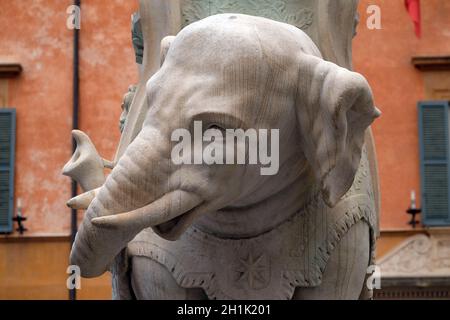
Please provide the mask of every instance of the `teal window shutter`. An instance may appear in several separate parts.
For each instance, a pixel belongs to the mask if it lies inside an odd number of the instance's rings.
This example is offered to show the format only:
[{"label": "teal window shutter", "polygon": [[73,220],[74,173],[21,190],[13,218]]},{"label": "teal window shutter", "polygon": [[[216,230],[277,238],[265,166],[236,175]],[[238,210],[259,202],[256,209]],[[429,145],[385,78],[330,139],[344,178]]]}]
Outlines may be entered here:
[{"label": "teal window shutter", "polygon": [[16,114],[15,109],[0,109],[0,233],[11,233],[13,230],[13,223],[12,218],[13,214],[14,184],[15,143],[16,123]]},{"label": "teal window shutter", "polygon": [[450,173],[449,160],[449,111],[450,107],[448,101],[432,101],[418,103],[419,111],[419,128],[420,150],[420,159],[422,206],[422,224],[426,226],[443,226],[450,225],[449,190]]}]

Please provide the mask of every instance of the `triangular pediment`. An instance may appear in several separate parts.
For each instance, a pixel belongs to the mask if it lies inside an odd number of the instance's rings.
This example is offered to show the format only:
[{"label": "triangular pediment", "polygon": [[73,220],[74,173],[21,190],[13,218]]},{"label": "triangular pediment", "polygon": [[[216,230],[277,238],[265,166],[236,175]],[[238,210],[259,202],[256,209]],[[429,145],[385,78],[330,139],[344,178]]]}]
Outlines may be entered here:
[{"label": "triangular pediment", "polygon": [[450,277],[450,232],[427,236],[423,234],[416,235],[408,238],[379,260],[378,265],[380,268],[382,278],[422,277]]}]

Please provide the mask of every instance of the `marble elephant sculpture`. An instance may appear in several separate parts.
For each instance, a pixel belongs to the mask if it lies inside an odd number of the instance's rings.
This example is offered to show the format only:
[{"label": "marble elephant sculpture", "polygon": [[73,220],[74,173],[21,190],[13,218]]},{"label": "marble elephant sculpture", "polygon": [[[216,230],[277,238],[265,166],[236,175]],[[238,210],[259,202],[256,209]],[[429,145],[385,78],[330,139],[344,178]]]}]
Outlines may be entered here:
[{"label": "marble elephant sculpture", "polygon": [[[376,220],[364,148],[364,132],[380,113],[374,106],[370,88],[363,76],[323,60],[317,47],[305,33],[295,27],[263,18],[237,14],[223,14],[206,18],[185,28],[176,36],[163,39],[162,67],[149,81],[147,87],[149,110],[142,129],[99,189],[71,200],[71,205],[80,207],[84,200],[91,201],[74,243],[70,258],[72,264],[80,266],[83,277],[95,277],[112,270],[114,295],[118,298],[159,299],[209,298],[214,299],[297,299],[330,298],[354,299],[360,296],[373,249]],[[226,129],[279,129],[279,169],[276,175],[260,175],[260,165],[174,164],[170,157],[174,144],[170,135],[178,128],[193,131],[193,121],[202,121],[203,128],[222,131]]]}]

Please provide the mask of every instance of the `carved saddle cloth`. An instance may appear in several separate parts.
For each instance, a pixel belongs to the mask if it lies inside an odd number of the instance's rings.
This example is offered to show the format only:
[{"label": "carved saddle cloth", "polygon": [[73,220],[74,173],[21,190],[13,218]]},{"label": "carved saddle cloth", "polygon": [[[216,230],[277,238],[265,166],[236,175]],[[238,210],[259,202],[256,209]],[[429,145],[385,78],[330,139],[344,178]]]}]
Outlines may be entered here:
[{"label": "carved saddle cloth", "polygon": [[353,186],[342,201],[334,208],[330,209],[323,202],[320,197],[313,203],[276,228],[264,234],[249,239],[223,239],[204,232],[194,227],[189,228],[179,240],[172,242],[158,237],[150,228],[143,231],[128,245],[127,252],[128,260],[135,256],[143,256],[154,260],[166,267],[180,286],[186,288],[203,288],[210,299],[292,299],[296,287],[312,287],[320,285],[323,272],[331,253],[340,240],[354,224],[361,220],[366,221],[371,228],[371,260],[373,260],[377,230],[377,220],[371,188],[370,175],[367,164],[367,159],[364,155]]}]

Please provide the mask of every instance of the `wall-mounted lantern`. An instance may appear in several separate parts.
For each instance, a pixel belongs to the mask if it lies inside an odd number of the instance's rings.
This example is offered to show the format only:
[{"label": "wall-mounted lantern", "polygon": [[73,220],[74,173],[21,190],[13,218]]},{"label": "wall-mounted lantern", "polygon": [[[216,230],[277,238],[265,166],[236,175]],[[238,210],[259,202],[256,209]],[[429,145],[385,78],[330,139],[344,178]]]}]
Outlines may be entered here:
[{"label": "wall-mounted lantern", "polygon": [[408,223],[414,230],[416,227],[416,226],[419,222],[420,221],[416,220],[416,215],[421,213],[422,211],[422,209],[421,208],[417,208],[416,203],[416,197],[415,192],[413,189],[411,192],[410,202],[410,206],[407,210],[406,213],[411,215],[411,219]]}]

